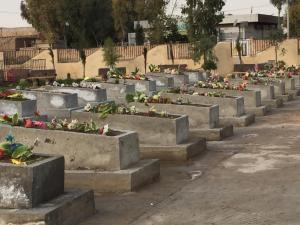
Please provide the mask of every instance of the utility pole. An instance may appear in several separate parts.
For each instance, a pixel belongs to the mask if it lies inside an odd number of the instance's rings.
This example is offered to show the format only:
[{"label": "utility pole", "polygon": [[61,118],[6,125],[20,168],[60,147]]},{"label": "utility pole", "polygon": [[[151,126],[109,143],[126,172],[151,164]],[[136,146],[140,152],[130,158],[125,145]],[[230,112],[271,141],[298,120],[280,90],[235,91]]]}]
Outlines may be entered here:
[{"label": "utility pole", "polygon": [[288,40],[290,37],[290,19],[289,6],[289,2],[291,1],[287,0],[286,0],[287,8],[287,36]]}]

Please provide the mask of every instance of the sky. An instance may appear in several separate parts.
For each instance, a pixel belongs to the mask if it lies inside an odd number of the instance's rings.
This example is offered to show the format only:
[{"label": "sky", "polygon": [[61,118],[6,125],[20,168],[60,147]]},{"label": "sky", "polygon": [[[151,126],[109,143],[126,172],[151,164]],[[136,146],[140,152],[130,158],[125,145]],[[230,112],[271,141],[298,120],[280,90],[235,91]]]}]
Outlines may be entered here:
[{"label": "sky", "polygon": [[[223,10],[224,10],[225,14],[251,14],[251,7],[253,7],[253,13],[272,14],[276,15],[276,9],[270,4],[270,0],[226,0],[226,5]],[[30,26],[20,17],[20,4],[21,0],[0,0],[1,5],[0,10],[0,27],[17,27]],[[180,9],[185,0],[177,0],[178,3],[176,8],[173,13],[180,16]],[[168,10],[170,15],[172,11],[175,0],[171,0],[170,6]]]}]

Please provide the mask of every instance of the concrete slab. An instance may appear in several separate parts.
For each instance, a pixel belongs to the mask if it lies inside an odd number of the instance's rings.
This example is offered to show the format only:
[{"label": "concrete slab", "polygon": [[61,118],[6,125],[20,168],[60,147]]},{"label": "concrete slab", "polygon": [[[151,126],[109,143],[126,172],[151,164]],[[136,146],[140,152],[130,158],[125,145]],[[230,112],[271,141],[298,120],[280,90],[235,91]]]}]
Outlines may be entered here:
[{"label": "concrete slab", "polygon": [[220,141],[230,137],[234,135],[234,132],[233,125],[227,125],[229,126],[219,127],[221,128],[203,129],[191,129],[190,131],[190,135],[192,138],[201,137],[205,138],[208,141]]},{"label": "concrete slab", "polygon": [[193,139],[191,138],[185,143],[172,146],[159,146],[141,145],[140,148],[140,155],[142,159],[148,159],[155,158],[159,159],[163,161],[185,161],[192,158],[193,157],[198,155],[204,151],[206,150],[206,140],[202,138],[197,138]]},{"label": "concrete slab", "polygon": [[3,114],[12,115],[17,113],[20,117],[25,117],[34,116],[35,112],[37,112],[37,101],[35,100],[25,100],[17,101],[5,100],[1,99],[0,102],[0,114]]},{"label": "concrete slab", "polygon": [[245,107],[246,113],[251,114],[255,114],[257,116],[263,116],[267,115],[268,109],[268,107],[264,105],[257,107]]},{"label": "concrete slab", "polygon": [[84,221],[95,213],[94,195],[92,191],[67,190],[64,194],[57,198],[47,203],[39,205],[35,208],[31,209],[0,209],[0,224],[7,225],[11,224],[18,225],[24,224],[37,225],[76,225]]},{"label": "concrete slab", "polygon": [[74,187],[86,189],[92,189],[96,192],[129,192],[134,191],[141,187],[154,181],[160,176],[160,165],[159,160],[152,159],[148,160],[142,160],[126,169],[117,171],[104,171],[82,170],[66,170],[65,175],[65,186],[68,188],[74,188]]},{"label": "concrete slab", "polygon": [[235,127],[243,127],[248,126],[254,123],[255,123],[255,118],[256,118],[255,114],[245,114],[245,115],[238,117],[220,117],[220,125],[226,126],[227,125],[233,125]]}]

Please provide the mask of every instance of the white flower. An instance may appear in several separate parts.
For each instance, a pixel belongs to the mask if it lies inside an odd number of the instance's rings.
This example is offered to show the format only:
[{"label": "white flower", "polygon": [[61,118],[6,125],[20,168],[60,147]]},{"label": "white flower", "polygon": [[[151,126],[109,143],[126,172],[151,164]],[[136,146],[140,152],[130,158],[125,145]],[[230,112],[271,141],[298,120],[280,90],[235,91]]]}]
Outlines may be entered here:
[{"label": "white flower", "polygon": [[65,85],[63,84],[61,84],[61,87],[65,87]]},{"label": "white flower", "polygon": [[191,95],[199,95],[199,93],[197,92],[195,92]]},{"label": "white flower", "polygon": [[72,119],[71,123],[69,123],[67,127],[68,127],[69,130],[72,130],[76,128],[78,124],[79,123],[77,119],[73,120]]},{"label": "white flower", "polygon": [[109,125],[108,124],[103,127],[104,129],[103,130],[103,134],[106,135],[109,131]]},{"label": "white flower", "polygon": [[79,87],[79,84],[75,82],[73,82],[72,85],[72,87]]},{"label": "white flower", "polygon": [[54,81],[53,84],[53,86],[58,87],[59,85],[60,84],[56,81]]},{"label": "white flower", "polygon": [[136,107],[137,106],[131,106],[130,108],[130,112],[131,114],[135,114],[137,112]]},{"label": "white flower", "polygon": [[90,103],[88,103],[84,108],[85,111],[88,112],[92,109],[92,107]]}]

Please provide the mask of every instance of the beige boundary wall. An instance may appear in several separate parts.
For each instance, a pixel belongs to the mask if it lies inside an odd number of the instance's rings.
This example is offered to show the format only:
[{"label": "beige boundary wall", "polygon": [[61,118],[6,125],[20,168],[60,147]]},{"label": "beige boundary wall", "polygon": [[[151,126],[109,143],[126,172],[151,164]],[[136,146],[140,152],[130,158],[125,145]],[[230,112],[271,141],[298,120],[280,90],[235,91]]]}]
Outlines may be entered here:
[{"label": "beige boundary wall", "polygon": [[[218,68],[217,72],[220,74],[227,74],[233,72],[234,63],[235,64],[239,62],[238,57],[231,57],[231,42],[220,42],[215,48],[215,53],[218,58]],[[69,72],[73,78],[82,78],[83,70],[81,62],[73,63],[57,63],[57,57],[56,50],[54,50],[56,71],[57,71],[58,78],[65,78]],[[298,40],[294,39],[290,39],[282,43],[282,46],[287,50],[287,54],[283,56],[279,55],[279,60],[283,60],[290,65],[296,65],[300,64],[300,57],[298,54]],[[98,75],[98,68],[106,68],[103,58],[103,52],[101,48],[93,54],[87,57],[86,72],[86,77],[94,77]],[[172,61],[168,59],[167,52],[167,45],[161,45],[148,50],[148,64],[162,65],[165,64],[172,64]],[[243,62],[252,64],[259,63],[263,63],[275,59],[274,52],[274,47],[272,47],[259,54],[252,56],[243,57]],[[129,74],[132,71],[137,67],[144,72],[144,58],[142,55],[131,60],[121,61],[116,65],[119,67],[126,67]],[[193,69],[200,68],[200,64],[196,64],[190,59],[177,59],[174,64],[187,64],[189,69]],[[46,66],[48,70],[53,68],[48,51],[44,51],[33,59],[46,59]]]}]

